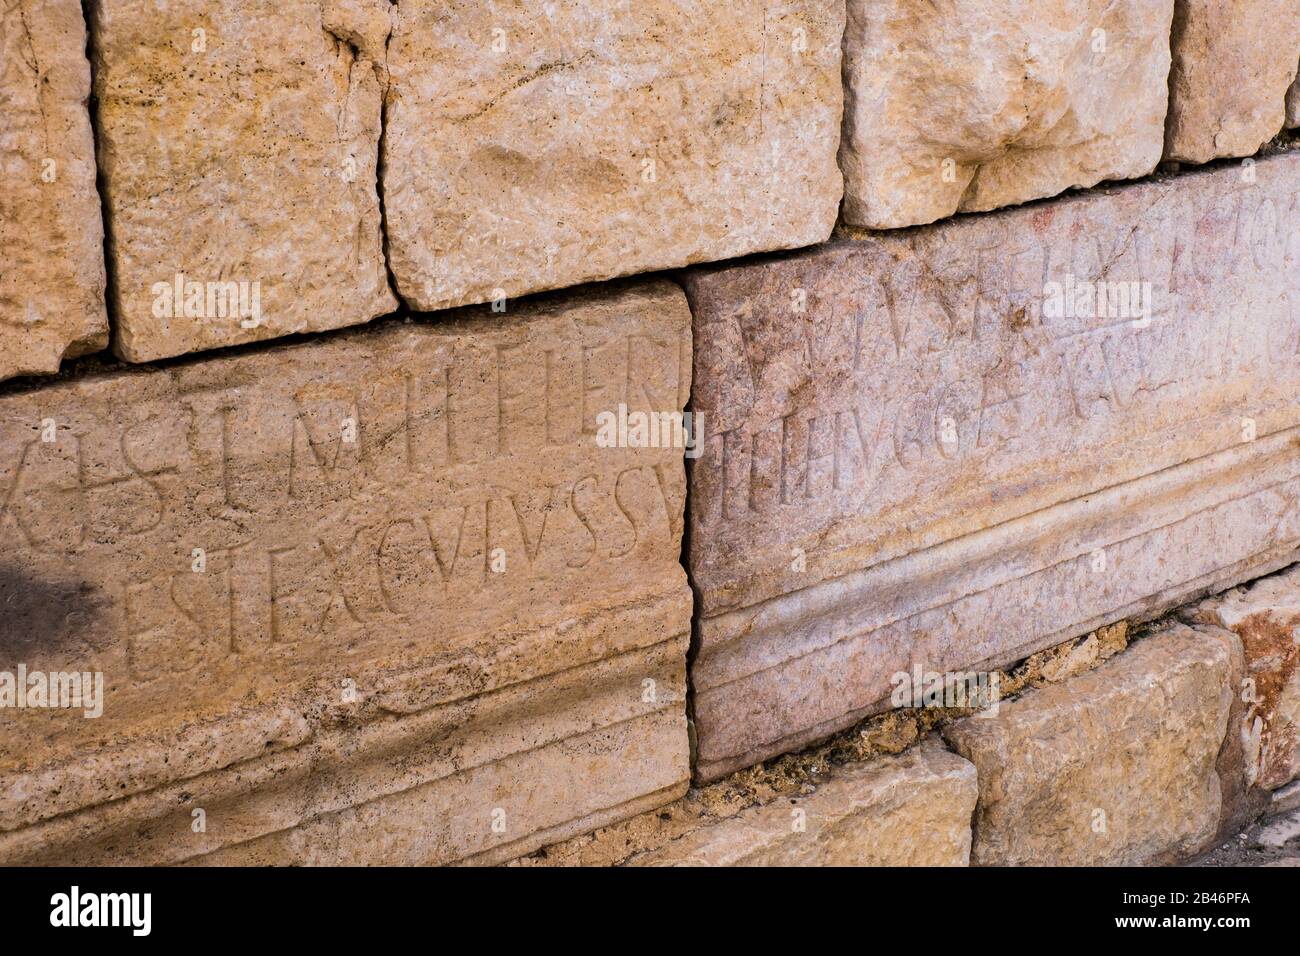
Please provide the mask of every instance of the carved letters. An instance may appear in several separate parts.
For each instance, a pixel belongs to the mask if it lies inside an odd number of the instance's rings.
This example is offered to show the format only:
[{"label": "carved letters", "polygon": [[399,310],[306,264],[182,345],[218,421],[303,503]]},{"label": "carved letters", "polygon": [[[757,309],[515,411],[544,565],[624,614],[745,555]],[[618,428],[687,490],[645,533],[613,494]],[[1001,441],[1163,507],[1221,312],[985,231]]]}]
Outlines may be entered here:
[{"label": "carved letters", "polygon": [[[696,383],[693,405],[708,427],[704,455],[692,464],[690,569],[703,609],[693,670],[700,775],[708,779],[825,736],[888,700],[889,674],[914,664],[961,669],[1014,658],[1117,616],[1154,611],[1180,596],[1283,561],[1300,545],[1300,529],[1283,515],[1294,492],[1249,495],[1238,485],[1254,471],[1289,481],[1296,466],[1294,435],[1300,413],[1300,160],[1281,155],[1242,170],[1226,168],[896,233],[849,238],[779,260],[697,269],[685,280],[695,313]],[[1183,532],[1197,515],[1215,515],[1200,538]]]},{"label": "carved letters", "polygon": [[[685,492],[681,449],[597,448],[595,415],[618,405],[680,412],[690,389],[688,311],[680,289],[659,282],[486,319],[403,325],[262,353],[140,373],[115,373],[0,399],[0,588],[20,592],[57,579],[86,596],[88,618],[55,642],[45,623],[57,609],[20,603],[0,624],[4,655],[105,670],[118,693],[163,694],[165,682],[183,677],[221,690],[308,676],[329,660],[347,668],[422,663],[486,650],[499,629],[524,631],[682,588],[678,558]],[[560,653],[536,664],[547,672],[565,666]]]}]

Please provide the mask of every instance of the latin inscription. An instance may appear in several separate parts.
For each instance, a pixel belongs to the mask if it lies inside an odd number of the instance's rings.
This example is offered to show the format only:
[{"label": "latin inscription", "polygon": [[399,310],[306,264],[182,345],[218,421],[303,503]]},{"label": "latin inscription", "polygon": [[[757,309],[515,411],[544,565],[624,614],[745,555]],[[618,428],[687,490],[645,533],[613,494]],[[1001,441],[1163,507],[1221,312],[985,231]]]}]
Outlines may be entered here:
[{"label": "latin inscription", "polygon": [[[1132,230],[1091,230],[1084,214],[1068,220],[1049,209],[1015,214],[1027,227],[969,245],[979,222],[941,227],[907,248],[900,239],[883,240],[892,260],[876,249],[854,252],[846,242],[834,267],[805,281],[797,259],[769,267],[781,278],[727,318],[707,314],[700,324],[698,408],[711,427],[700,469],[697,519],[708,529],[750,517],[761,523],[785,508],[805,511],[811,503],[846,516],[885,507],[914,491],[918,480],[938,480],[978,468],[985,474],[1024,463],[1026,455],[1094,453],[1154,429],[1195,428],[1209,409],[1255,411],[1260,383],[1300,379],[1300,234],[1293,228],[1300,194],[1278,202],[1259,189],[1241,188],[1207,208],[1188,213],[1170,201],[1150,207]],[[1150,314],[1117,316],[1114,308],[1044,309],[1045,288],[1075,275],[1142,285],[1150,296]],[[1208,233],[1232,238],[1231,256],[1201,240]]]},{"label": "latin inscription", "polygon": [[413,628],[453,629],[465,605],[509,605],[532,588],[570,590],[585,577],[597,586],[622,563],[677,554],[685,492],[680,449],[599,449],[594,441],[597,414],[623,403],[638,409],[682,409],[690,386],[684,304],[678,321],[631,334],[550,322],[538,334],[384,332],[388,343],[363,361],[346,361],[350,345],[286,353],[282,371],[268,358],[252,373],[236,359],[220,375],[202,367],[85,383],[81,388],[13,397],[0,406],[0,564],[83,569],[111,611],[99,626],[120,634],[131,679],[136,683],[181,674],[224,657],[326,640],[343,647]]}]

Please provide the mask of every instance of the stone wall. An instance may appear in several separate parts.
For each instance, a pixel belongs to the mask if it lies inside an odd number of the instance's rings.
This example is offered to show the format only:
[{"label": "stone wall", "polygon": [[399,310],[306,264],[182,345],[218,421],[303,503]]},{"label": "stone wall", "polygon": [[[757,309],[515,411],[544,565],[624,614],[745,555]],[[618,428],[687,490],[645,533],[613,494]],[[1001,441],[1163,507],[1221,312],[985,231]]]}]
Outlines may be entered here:
[{"label": "stone wall", "polygon": [[[1296,141],[1300,8],[1295,1],[1077,0],[1044,8],[961,0],[580,0],[560,2],[11,0],[0,15],[0,790],[0,863],[501,863],[779,864],[1154,863],[1190,858],[1259,817],[1300,773],[1296,572],[1267,576],[1300,560],[1300,150]],[[976,708],[899,692],[930,675],[998,679]],[[745,799],[716,797],[743,779]]]}]

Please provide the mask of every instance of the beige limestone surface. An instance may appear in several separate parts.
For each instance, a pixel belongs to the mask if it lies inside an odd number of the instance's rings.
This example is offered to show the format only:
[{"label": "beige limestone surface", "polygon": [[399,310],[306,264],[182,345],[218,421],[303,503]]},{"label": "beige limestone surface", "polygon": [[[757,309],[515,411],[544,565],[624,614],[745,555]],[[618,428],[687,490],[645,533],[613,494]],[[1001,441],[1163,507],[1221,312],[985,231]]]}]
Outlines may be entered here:
[{"label": "beige limestone surface", "polygon": [[890,228],[931,222],[959,211],[985,210],[1016,204],[1108,180],[1141,177],[1153,171],[1161,156],[1166,106],[1172,0],[1063,0],[1030,4],[1004,0],[849,0],[844,49],[846,110],[840,160],[845,176],[844,219],[855,227]]},{"label": "beige limestone surface", "polygon": [[688,774],[684,668],[692,601],[679,560],[685,491],[681,448],[599,446],[595,417],[613,408],[680,411],[690,390],[689,309],[680,287],[654,281],[533,303],[502,322],[485,309],[431,323],[405,323],[161,369],[106,372],[0,398],[0,672],[103,674],[102,715],[33,706],[6,710],[0,744],[0,862],[159,863],[206,859],[252,862],[417,863],[501,860],[681,796]]},{"label": "beige limestone surface", "polygon": [[[819,792],[826,782],[871,766],[886,767],[878,758],[912,751],[913,744],[923,744],[932,728],[972,712],[966,709],[910,708],[875,715],[813,747],[782,755],[703,786],[692,787],[682,799],[616,824],[545,847],[512,863],[523,866],[618,866],[641,854],[663,849],[696,830],[714,828],[724,821],[758,807]],[[1125,621],[1039,652],[998,677],[998,700],[1013,696],[1032,686],[1064,681],[1089,670],[1125,650],[1129,628]],[[767,841],[772,831],[751,827],[755,845]],[[934,853],[939,845],[934,843],[918,852]],[[967,852],[946,856],[966,860]],[[744,842],[737,835],[735,847]]]},{"label": "beige limestone surface", "polygon": [[1173,60],[1169,81],[1169,110],[1164,158],[1200,164],[1216,158],[1250,156],[1282,129],[1287,117],[1288,89],[1296,78],[1300,46],[1300,5],[1293,0],[1177,0],[1171,41]]},{"label": "beige limestone surface", "polygon": [[1300,154],[1263,159],[1246,175],[1234,166],[891,234],[845,239],[793,256],[692,270],[685,279],[695,312],[695,409],[704,415],[704,455],[692,464],[690,569],[701,612],[693,679],[700,777],[711,779],[832,733],[888,705],[895,673],[998,667],[1113,620],[1145,616],[1289,563],[1300,543],[1300,406],[1300,236],[1291,226],[1300,210]]},{"label": "beige limestone surface", "polygon": [[632,866],[967,866],[971,847],[971,818],[978,790],[974,766],[935,743],[918,746],[905,754],[834,769],[810,795],[780,799],[686,834],[660,848],[631,859]]},{"label": "beige limestone surface", "polygon": [[226,5],[205,0],[109,0],[93,4],[95,88],[103,181],[113,274],[114,350],[127,361],[138,362],[302,332],[332,329],[366,322],[397,307],[385,270],[377,178],[386,38],[390,27],[386,0],[244,0]]},{"label": "beige limestone surface", "polygon": [[422,310],[499,299],[550,288],[819,242],[831,234],[843,187],[835,156],[842,114],[840,66],[844,0],[560,0],[545,4],[473,0],[398,0],[387,60],[392,80],[387,95],[383,180],[390,257],[398,289],[405,302]]},{"label": "beige limestone surface", "polygon": [[20,375],[56,373],[62,358],[86,354],[107,346],[108,328],[104,297],[103,228],[97,191],[93,136],[87,106],[90,90],[90,71],[86,56],[86,28],[78,0],[10,0],[0,11],[0,232],[0,380]]},{"label": "beige limestone surface", "polygon": [[1228,652],[1222,642],[1175,623],[1166,630],[1138,642],[1096,670],[1062,683],[1032,690],[1019,699],[1003,703],[995,716],[971,716],[944,729],[945,736],[959,753],[975,764],[979,785],[972,862],[979,865],[1140,865],[1173,862],[1209,848],[1218,825],[1222,797],[1215,763],[1227,728],[1232,693]]}]

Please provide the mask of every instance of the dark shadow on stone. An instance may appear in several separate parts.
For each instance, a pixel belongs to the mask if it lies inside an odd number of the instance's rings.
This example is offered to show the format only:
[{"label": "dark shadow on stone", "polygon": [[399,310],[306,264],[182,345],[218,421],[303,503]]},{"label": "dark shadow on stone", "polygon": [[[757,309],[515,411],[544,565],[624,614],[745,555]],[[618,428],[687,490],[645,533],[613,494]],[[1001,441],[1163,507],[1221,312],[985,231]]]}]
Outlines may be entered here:
[{"label": "dark shadow on stone", "polygon": [[53,581],[40,578],[21,568],[0,564],[0,669],[10,668],[20,662],[33,666],[42,660],[69,655],[81,656],[95,647],[97,619],[103,610],[102,601],[95,588],[81,581]]}]

